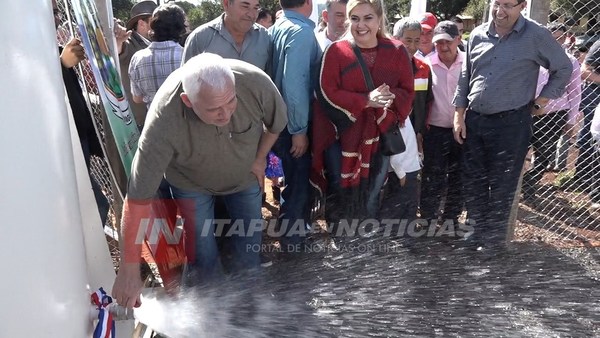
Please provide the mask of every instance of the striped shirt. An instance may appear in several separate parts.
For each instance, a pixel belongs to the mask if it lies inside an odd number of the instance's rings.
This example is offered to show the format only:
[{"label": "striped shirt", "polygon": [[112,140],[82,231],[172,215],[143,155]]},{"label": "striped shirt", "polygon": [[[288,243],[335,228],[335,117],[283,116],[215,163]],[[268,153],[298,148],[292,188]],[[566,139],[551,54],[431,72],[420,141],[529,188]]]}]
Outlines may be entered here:
[{"label": "striped shirt", "polygon": [[530,20],[520,16],[510,33],[502,37],[498,35],[492,22],[481,25],[474,29],[470,36],[458,86],[453,102],[455,107],[462,108],[469,108],[482,114],[492,114],[515,109],[526,105],[535,99],[537,79],[540,65],[549,70],[550,74],[549,80],[542,90],[540,96],[552,99],[560,98],[572,73],[572,65],[562,48],[547,29]]},{"label": "striped shirt", "polygon": [[171,73],[180,67],[183,48],[177,42],[171,41],[162,41],[160,42],[152,42],[148,48],[139,51],[134,54],[129,65],[129,72],[131,87],[131,91],[134,96],[141,96],[145,104],[149,107],[157,91]]}]

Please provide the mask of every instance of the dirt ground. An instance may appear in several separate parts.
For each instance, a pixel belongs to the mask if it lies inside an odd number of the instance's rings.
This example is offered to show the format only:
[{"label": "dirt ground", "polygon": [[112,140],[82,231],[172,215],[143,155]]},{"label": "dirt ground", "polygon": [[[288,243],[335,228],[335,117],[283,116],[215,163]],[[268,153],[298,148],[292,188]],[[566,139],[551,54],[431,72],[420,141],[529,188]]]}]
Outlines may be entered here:
[{"label": "dirt ground", "polygon": [[[591,208],[591,202],[588,194],[580,191],[583,187],[570,187],[568,183],[563,183],[573,174],[577,155],[576,147],[571,147],[567,162],[567,171],[562,173],[554,172],[546,172],[540,182],[537,192],[537,198],[532,202],[521,201],[515,227],[515,241],[539,241],[563,248],[574,247],[600,247],[600,210]],[[526,159],[525,171],[530,164],[531,153]]]}]

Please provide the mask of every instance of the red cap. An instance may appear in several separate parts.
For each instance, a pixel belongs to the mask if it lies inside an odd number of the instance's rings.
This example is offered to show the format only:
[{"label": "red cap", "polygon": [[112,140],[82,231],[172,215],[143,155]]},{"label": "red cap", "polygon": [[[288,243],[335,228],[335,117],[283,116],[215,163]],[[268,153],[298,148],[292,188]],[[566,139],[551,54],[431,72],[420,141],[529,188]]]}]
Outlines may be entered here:
[{"label": "red cap", "polygon": [[431,30],[437,25],[438,21],[434,14],[430,13],[431,12],[426,12],[419,17],[419,20],[421,24],[422,29],[427,30]]}]

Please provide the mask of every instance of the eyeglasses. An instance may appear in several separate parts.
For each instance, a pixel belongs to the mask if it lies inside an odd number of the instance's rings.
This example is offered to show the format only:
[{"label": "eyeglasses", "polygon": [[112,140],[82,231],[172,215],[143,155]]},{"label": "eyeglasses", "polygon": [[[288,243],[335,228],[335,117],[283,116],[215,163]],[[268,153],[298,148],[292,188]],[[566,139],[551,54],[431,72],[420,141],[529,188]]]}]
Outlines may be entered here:
[{"label": "eyeglasses", "polygon": [[511,4],[502,4],[502,5],[495,2],[491,5],[493,10],[501,9],[504,11],[508,11],[518,6],[523,3],[523,1],[519,1],[518,3],[513,5]]}]

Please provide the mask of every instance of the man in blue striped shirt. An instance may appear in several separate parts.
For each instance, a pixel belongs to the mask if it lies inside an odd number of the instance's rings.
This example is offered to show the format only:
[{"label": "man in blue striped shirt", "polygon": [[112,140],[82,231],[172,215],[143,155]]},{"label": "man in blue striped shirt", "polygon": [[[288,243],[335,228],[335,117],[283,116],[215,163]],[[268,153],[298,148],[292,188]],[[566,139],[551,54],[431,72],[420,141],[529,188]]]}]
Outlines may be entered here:
[{"label": "man in blue striped shirt", "polygon": [[[532,115],[542,113],[548,101],[561,96],[572,72],[572,66],[567,56],[548,30],[520,14],[527,4],[524,0],[495,0],[491,6],[493,20],[474,29],[470,36],[459,82],[454,99],[456,110],[454,118],[454,132],[456,141],[463,144],[464,158],[463,170],[466,202],[469,221],[476,230],[469,240],[478,249],[485,245],[493,247],[503,243],[506,238],[511,207],[531,136]],[[535,97],[537,77],[540,65],[549,70],[550,77],[539,96]]]}]

